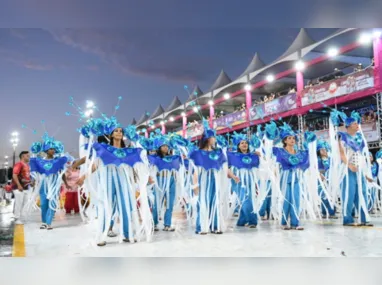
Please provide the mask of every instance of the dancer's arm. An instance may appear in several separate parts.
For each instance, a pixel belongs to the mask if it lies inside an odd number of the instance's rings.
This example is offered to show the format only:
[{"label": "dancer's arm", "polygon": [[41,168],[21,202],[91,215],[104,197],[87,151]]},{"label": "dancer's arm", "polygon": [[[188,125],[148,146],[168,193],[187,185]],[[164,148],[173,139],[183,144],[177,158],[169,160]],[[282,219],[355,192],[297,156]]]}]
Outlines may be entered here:
[{"label": "dancer's arm", "polygon": [[71,169],[74,169],[82,165],[86,162],[86,157],[85,157],[81,158],[81,159],[74,162],[71,167],[73,168]]},{"label": "dancer's arm", "polygon": [[240,181],[240,178],[234,175],[232,171],[230,170],[232,169],[228,169],[228,178],[234,179],[233,180],[237,183],[241,182]]}]

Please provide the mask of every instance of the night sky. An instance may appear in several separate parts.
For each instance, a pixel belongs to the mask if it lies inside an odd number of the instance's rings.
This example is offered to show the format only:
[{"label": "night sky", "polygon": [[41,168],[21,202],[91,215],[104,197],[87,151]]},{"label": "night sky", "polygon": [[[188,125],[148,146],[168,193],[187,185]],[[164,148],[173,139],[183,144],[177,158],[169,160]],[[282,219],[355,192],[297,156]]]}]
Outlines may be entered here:
[{"label": "night sky", "polygon": [[[45,119],[48,133],[65,144],[66,151],[76,151],[78,147],[78,118],[65,116],[66,111],[75,111],[69,107],[69,97],[73,96],[78,104],[84,106],[87,99],[95,101],[101,110],[109,115],[113,113],[118,96],[124,97],[117,118],[126,126],[134,118],[139,119],[144,112],[152,112],[160,103],[166,108],[175,95],[183,101],[189,96],[182,86],[198,84],[204,91],[208,90],[222,69],[234,80],[243,72],[257,51],[264,63],[270,63],[286,50],[298,33],[299,28],[275,28],[284,26],[280,17],[267,18],[263,13],[258,13],[256,17],[263,20],[264,26],[273,28],[257,28],[249,25],[249,15],[255,16],[253,1],[245,1],[248,9],[239,7],[231,1],[220,1],[212,0],[194,7],[184,1],[163,0],[169,5],[176,6],[177,12],[157,6],[146,9],[144,3],[133,1],[138,10],[126,9],[124,16],[129,25],[124,28],[18,29],[0,28],[0,96],[1,100],[0,143],[0,165],[5,155],[11,155],[10,133],[15,130],[19,131],[21,142],[17,152],[28,148],[33,141],[39,140],[43,132],[40,121]],[[19,18],[18,26],[29,26],[31,18],[43,25],[45,20],[61,20],[60,15],[73,10],[74,1],[67,1],[61,6],[49,7],[48,1],[39,0],[38,2],[48,4],[42,9],[29,10],[30,17]],[[8,3],[8,12],[0,10],[0,26],[16,26],[12,3]],[[319,40],[337,29],[306,29],[313,39]],[[327,23],[325,16],[310,15],[310,23]],[[103,27],[106,19],[115,25],[117,17],[102,18],[102,24],[96,25]],[[22,123],[39,132],[33,136],[32,131],[21,128]],[[333,8],[329,14],[340,9],[336,2],[331,1]],[[300,10],[291,10],[291,16],[307,8],[300,5]],[[272,0],[264,4],[268,10],[272,9]],[[48,12],[50,18],[44,18],[41,13]],[[29,2],[25,2],[25,10],[31,8]],[[318,6],[318,2],[309,7]],[[78,12],[85,10],[79,7]]]}]

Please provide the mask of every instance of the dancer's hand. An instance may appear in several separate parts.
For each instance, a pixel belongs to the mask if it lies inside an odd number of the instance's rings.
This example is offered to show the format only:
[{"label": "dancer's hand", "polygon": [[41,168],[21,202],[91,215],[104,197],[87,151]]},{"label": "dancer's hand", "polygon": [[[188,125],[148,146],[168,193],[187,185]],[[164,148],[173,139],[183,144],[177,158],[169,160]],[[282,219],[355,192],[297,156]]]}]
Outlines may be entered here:
[{"label": "dancer's hand", "polygon": [[80,178],[79,179],[76,184],[80,186],[83,186],[86,176],[85,175]]},{"label": "dancer's hand", "polygon": [[366,177],[367,181],[370,183],[374,182],[372,181],[374,180],[368,177]]},{"label": "dancer's hand", "polygon": [[155,183],[154,182],[154,181],[150,175],[148,181],[150,185]]},{"label": "dancer's hand", "polygon": [[327,180],[326,179],[324,175],[322,174],[320,174],[322,182],[323,181]]},{"label": "dancer's hand", "polygon": [[261,157],[261,153],[257,151],[253,152],[258,156]]},{"label": "dancer's hand", "polygon": [[358,167],[353,164],[349,164],[348,166],[351,171],[354,172],[358,172]]},{"label": "dancer's hand", "polygon": [[237,185],[240,181],[240,178],[236,176],[233,177],[233,178]]}]

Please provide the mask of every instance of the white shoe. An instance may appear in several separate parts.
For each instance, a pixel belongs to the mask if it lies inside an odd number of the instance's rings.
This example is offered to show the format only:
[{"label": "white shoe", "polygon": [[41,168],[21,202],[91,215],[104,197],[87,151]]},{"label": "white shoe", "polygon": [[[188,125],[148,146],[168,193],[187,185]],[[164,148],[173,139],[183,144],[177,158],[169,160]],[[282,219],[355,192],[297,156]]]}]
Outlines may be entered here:
[{"label": "white shoe", "polygon": [[112,231],[109,231],[107,235],[109,237],[114,238],[112,237],[117,237],[117,234]]}]

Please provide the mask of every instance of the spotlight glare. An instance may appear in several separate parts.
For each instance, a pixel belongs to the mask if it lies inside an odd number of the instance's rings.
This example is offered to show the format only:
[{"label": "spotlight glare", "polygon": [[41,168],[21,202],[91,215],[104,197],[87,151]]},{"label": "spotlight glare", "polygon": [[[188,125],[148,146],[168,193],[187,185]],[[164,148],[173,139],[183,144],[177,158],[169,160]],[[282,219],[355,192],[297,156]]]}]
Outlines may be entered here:
[{"label": "spotlight glare", "polygon": [[225,92],[224,97],[227,101],[230,97],[230,94],[229,93],[226,93]]},{"label": "spotlight glare", "polygon": [[363,35],[362,33],[359,39],[359,42],[362,44],[369,44],[371,42],[372,38],[371,34],[365,33]]},{"label": "spotlight glare", "polygon": [[271,74],[267,75],[266,80],[269,82],[273,82],[275,79],[276,78],[272,75]]},{"label": "spotlight glare", "polygon": [[86,108],[88,108],[89,109],[94,107],[94,102],[89,100],[88,100],[86,104]]},{"label": "spotlight glare", "polygon": [[297,71],[302,71],[305,67],[305,63],[302,61],[298,61],[297,63],[296,61],[295,67]]},{"label": "spotlight glare", "polygon": [[331,57],[333,57],[337,56],[339,52],[337,48],[330,48],[328,51],[328,55]]},{"label": "spotlight glare", "polygon": [[208,103],[210,106],[214,105],[214,102],[211,100],[210,99]]},{"label": "spotlight glare", "polygon": [[380,30],[374,30],[373,33],[373,38],[375,38],[376,39],[381,37],[382,35],[382,31]]},{"label": "spotlight glare", "polygon": [[252,88],[250,84],[246,84],[248,85],[245,85],[245,90],[247,91],[251,91]]},{"label": "spotlight glare", "polygon": [[169,118],[172,123],[174,121],[174,117],[171,117]]}]

